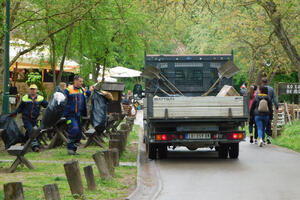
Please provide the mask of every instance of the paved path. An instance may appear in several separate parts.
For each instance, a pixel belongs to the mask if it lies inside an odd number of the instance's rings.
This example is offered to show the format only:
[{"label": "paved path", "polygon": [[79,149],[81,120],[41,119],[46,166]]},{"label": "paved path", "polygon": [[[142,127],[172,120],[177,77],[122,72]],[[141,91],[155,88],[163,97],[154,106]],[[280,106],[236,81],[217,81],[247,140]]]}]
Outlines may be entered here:
[{"label": "paved path", "polygon": [[[207,149],[199,151],[189,151],[185,148],[180,148],[173,150],[169,150],[168,154],[169,158],[165,160],[149,160],[146,156],[144,145],[140,137],[139,150],[138,177],[138,186],[136,192],[129,196],[131,200],[139,199],[176,200],[215,200],[219,199],[226,200],[296,200],[300,199],[300,154],[283,148],[272,145],[267,145],[261,148],[254,144],[248,142],[242,142],[240,146],[240,154],[239,159],[235,160],[230,159],[224,160],[217,158],[217,152]],[[139,112],[137,118],[136,123],[142,126],[142,112]],[[142,137],[142,131],[139,136]]]},{"label": "paved path", "polygon": [[286,149],[270,145],[261,148],[256,145],[243,142],[240,147],[240,156],[238,160],[230,160],[232,159],[223,160],[217,159],[217,154],[211,151],[201,152],[194,152],[184,151],[183,147],[180,151],[171,151],[169,154],[170,159],[156,161],[157,168],[160,170],[161,180],[163,185],[159,195],[158,200],[190,200],[209,199],[214,200],[216,199],[229,200],[295,200],[300,199],[300,154]]}]

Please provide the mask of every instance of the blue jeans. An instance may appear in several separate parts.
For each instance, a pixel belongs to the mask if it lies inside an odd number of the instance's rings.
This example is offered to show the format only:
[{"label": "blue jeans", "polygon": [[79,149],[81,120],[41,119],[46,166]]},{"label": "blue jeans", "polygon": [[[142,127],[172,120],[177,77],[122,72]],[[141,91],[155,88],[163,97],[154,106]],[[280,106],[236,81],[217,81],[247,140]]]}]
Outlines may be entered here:
[{"label": "blue jeans", "polygon": [[269,121],[269,115],[265,116],[256,115],[255,117],[255,121],[258,131],[258,137],[264,140],[265,137],[266,127]]}]

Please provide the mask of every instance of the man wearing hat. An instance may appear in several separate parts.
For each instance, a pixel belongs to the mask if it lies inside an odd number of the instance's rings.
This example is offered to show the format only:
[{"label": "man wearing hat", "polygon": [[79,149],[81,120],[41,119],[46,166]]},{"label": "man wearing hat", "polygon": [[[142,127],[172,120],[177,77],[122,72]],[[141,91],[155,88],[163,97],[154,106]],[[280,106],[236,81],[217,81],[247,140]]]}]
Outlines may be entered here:
[{"label": "man wearing hat", "polygon": [[[30,88],[29,94],[24,95],[22,98],[21,102],[17,109],[13,112],[12,111],[11,115],[15,115],[19,113],[22,113],[22,118],[24,126],[26,130],[25,139],[29,139],[29,135],[31,132],[34,126],[37,126],[37,119],[40,114],[40,107],[43,106],[44,108],[47,107],[48,103],[44,98],[43,96],[37,94],[38,90],[38,88],[35,84],[31,84],[29,88]],[[37,140],[34,140],[32,144],[32,148],[34,152],[39,152],[39,145]]]}]

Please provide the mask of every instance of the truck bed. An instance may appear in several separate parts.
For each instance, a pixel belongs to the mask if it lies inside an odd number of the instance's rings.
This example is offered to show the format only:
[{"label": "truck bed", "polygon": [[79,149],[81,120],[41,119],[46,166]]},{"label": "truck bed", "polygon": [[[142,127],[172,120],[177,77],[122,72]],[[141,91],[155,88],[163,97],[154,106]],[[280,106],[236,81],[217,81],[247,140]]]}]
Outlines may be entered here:
[{"label": "truck bed", "polygon": [[144,101],[144,118],[153,119],[187,119],[185,118],[194,119],[206,119],[210,118],[237,119],[247,119],[249,113],[247,97],[237,96],[227,96],[223,97],[209,96],[207,97],[157,97],[147,98],[148,100]]}]

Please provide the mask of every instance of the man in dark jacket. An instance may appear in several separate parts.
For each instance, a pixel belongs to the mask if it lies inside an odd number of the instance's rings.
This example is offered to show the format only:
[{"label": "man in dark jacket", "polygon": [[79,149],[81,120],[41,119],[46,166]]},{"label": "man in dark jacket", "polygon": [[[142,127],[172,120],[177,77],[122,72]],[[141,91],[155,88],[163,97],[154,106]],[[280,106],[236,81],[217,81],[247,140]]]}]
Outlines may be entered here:
[{"label": "man in dark jacket", "polygon": [[[279,106],[278,103],[274,89],[270,86],[269,87],[267,77],[263,77],[262,80],[262,85],[268,88],[268,95],[272,103],[274,103],[277,113],[278,111]],[[271,121],[272,120],[270,120],[267,125],[266,129],[267,139],[267,143],[270,144],[271,144],[270,137],[272,136]]]},{"label": "man in dark jacket", "polygon": [[[15,115],[19,113],[22,113],[22,118],[24,126],[26,130],[25,139],[29,139],[29,136],[33,128],[33,127],[38,125],[37,120],[40,114],[40,107],[43,106],[44,108],[47,107],[48,103],[44,98],[43,96],[37,94],[38,88],[35,84],[31,84],[29,88],[30,88],[30,92],[22,97],[21,103],[15,111],[11,113],[11,115]],[[32,144],[32,148],[34,152],[39,152],[39,145],[37,140],[35,139]]]},{"label": "man in dark jacket", "polygon": [[87,105],[86,100],[90,95],[92,90],[95,88],[92,85],[91,90],[91,91],[87,91],[82,87],[83,83],[83,79],[79,76],[75,76],[74,79],[74,84],[69,86],[68,88],[64,90],[64,92],[67,97],[67,104],[65,108],[64,115],[66,118],[69,125],[68,133],[67,146],[67,151],[69,155],[76,155],[77,148],[82,136],[81,117],[83,116],[87,116]]},{"label": "man in dark jacket", "polygon": [[259,145],[261,148],[264,143],[265,134],[266,130],[266,127],[269,121],[273,119],[273,112],[272,103],[269,97],[268,96],[268,88],[263,86],[262,85],[259,89],[259,93],[258,93],[253,101],[250,112],[250,114],[255,116],[255,122],[257,126],[258,131],[258,135],[260,139],[259,141]]}]

